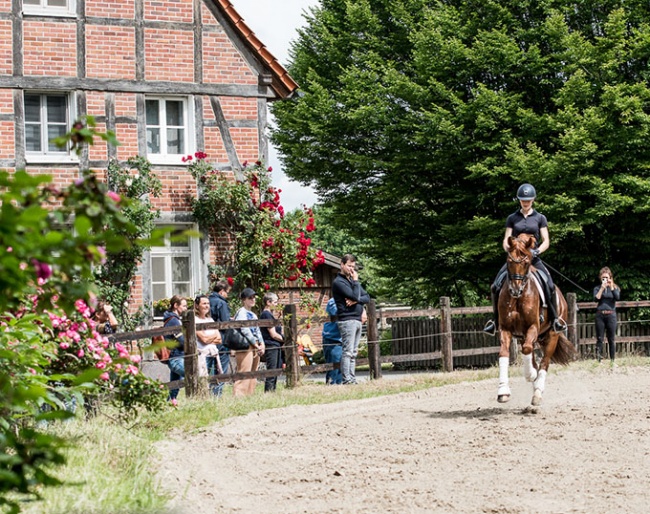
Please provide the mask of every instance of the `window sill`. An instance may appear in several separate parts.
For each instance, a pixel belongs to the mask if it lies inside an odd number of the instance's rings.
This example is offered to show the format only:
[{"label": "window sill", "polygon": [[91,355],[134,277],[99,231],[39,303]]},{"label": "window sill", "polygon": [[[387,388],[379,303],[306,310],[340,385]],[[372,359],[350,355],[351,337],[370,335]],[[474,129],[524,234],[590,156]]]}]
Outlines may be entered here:
[{"label": "window sill", "polygon": [[23,16],[36,16],[55,17],[76,18],[77,14],[74,12],[67,9],[44,8],[40,8],[37,6],[31,6],[23,5]]},{"label": "window sill", "polygon": [[188,154],[178,155],[172,155],[166,156],[154,154],[148,154],[147,158],[151,164],[158,165],[180,166],[184,167],[188,167],[192,162],[191,160],[184,163],[182,159]]},{"label": "window sill", "polygon": [[64,154],[60,155],[46,154],[26,154],[25,159],[27,164],[72,164],[79,165],[79,159],[76,155]]}]

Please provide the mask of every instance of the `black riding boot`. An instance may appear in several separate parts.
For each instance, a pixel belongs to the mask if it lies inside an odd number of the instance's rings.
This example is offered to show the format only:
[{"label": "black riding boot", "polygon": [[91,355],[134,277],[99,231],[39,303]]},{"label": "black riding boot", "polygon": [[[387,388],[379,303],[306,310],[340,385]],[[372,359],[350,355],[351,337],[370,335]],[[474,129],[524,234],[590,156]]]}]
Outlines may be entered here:
[{"label": "black riding boot", "polygon": [[493,287],[491,292],[491,296],[493,309],[493,319],[489,320],[484,327],[483,331],[490,335],[495,336],[497,331],[498,325],[498,301],[499,291],[495,291]]},{"label": "black riding boot", "polygon": [[562,318],[558,318],[557,313],[556,304],[557,306],[557,300],[555,286],[550,291],[547,302],[548,314],[549,321],[551,322],[552,329],[556,332],[564,332],[567,328],[566,322]]}]

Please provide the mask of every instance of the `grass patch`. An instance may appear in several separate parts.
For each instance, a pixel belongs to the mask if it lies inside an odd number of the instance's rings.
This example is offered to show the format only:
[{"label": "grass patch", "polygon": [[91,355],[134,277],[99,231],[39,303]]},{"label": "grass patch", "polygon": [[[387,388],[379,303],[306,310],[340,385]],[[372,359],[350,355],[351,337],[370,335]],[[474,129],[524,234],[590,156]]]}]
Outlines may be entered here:
[{"label": "grass patch", "polygon": [[[154,442],[176,433],[192,433],[235,416],[294,405],[308,405],[334,403],[410,392],[465,382],[498,379],[497,366],[488,369],[408,374],[398,379],[385,379],[361,383],[356,386],[327,386],[322,382],[306,382],[300,387],[290,390],[279,384],[276,394],[264,394],[261,382],[252,397],[234,399],[231,385],[226,385],[221,399],[186,399],[180,395],[178,408],[153,415],[144,414],[137,424],[129,427],[119,424],[104,416],[90,420],[78,419],[65,423],[53,424],[51,430],[71,441],[71,447],[67,450],[68,464],[57,471],[57,475],[69,485],[59,488],[51,488],[43,491],[43,501],[24,504],[24,513],[32,514],[164,514],[167,499],[163,494],[164,488],[158,486],[152,470],[155,461]],[[553,374],[560,374],[569,370],[581,370],[592,373],[611,373],[609,361],[599,364],[592,359],[573,363],[568,368],[552,365],[549,371]],[[617,372],[630,372],[634,367],[650,367],[650,358],[631,356],[617,359]],[[511,378],[521,377],[521,366],[511,366]]]}]

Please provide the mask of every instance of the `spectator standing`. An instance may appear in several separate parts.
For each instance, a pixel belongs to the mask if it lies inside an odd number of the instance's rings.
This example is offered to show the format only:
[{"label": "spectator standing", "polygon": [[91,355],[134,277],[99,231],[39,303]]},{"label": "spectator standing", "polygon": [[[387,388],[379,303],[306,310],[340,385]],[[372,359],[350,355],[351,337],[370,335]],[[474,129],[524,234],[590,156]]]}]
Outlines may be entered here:
[{"label": "spectator standing", "polygon": [[[217,346],[221,341],[221,332],[217,329],[199,329],[200,324],[215,322],[210,315],[210,303],[208,297],[204,295],[200,295],[195,298],[194,306],[196,327],[197,347],[199,355],[199,368],[201,376],[208,376],[222,373]],[[216,357],[213,361],[217,367],[208,372],[207,359],[210,357]],[[211,384],[210,388],[214,395],[218,395],[217,388],[217,384]]]},{"label": "spectator standing", "polygon": [[105,335],[116,333],[119,323],[113,312],[112,306],[101,299],[98,303],[92,319],[96,322],[98,332]]},{"label": "spectator standing", "polygon": [[[165,335],[165,340],[172,340],[176,342],[176,346],[170,349],[170,356],[167,364],[170,370],[170,382],[183,379],[185,375],[184,366],[184,344],[185,342],[183,332],[179,331],[178,333],[174,334]],[[174,295],[170,300],[170,309],[163,314],[164,327],[182,326],[182,316],[187,310],[187,300],[179,295]],[[180,389],[171,389],[169,395],[169,399],[174,401],[177,397]]]},{"label": "spectator standing", "polygon": [[[283,342],[282,327],[277,326],[275,327],[261,327],[260,329],[265,347],[264,355],[267,370],[281,369],[282,365],[282,346]],[[263,297],[263,310],[260,315],[260,320],[276,320],[273,310],[278,308],[278,297],[276,293],[268,292]],[[277,387],[277,376],[265,378],[265,392],[274,392]]]},{"label": "spectator standing", "polygon": [[[248,372],[257,371],[261,357],[265,350],[264,342],[259,327],[244,327],[240,329],[250,346],[248,350],[236,351],[237,372]],[[243,305],[238,311],[234,320],[255,320],[259,318],[252,310],[255,304],[256,296],[256,292],[250,288],[245,288],[240,295]],[[256,383],[256,378],[250,378],[248,379],[236,380],[233,385],[233,390],[234,396],[245,396],[254,394]]]},{"label": "spectator standing", "polygon": [[[337,323],[338,318],[336,304],[334,298],[330,298],[326,306],[326,312],[330,317],[330,321],[324,323],[323,327],[322,336],[323,353],[325,358],[325,363],[341,363],[342,349],[341,335],[338,328]],[[340,369],[335,369],[326,372],[326,384],[334,385],[338,385],[342,383],[342,377]]]},{"label": "spectator standing", "polygon": [[594,288],[593,294],[594,300],[598,302],[595,321],[596,337],[596,346],[598,362],[602,361],[603,340],[606,332],[609,348],[609,355],[612,365],[614,364],[616,347],[615,344],[615,338],[617,321],[616,308],[616,301],[620,300],[620,288],[615,284],[611,270],[607,267],[603,267],[599,273],[600,284]]},{"label": "spectator standing", "polygon": [[[217,322],[227,322],[231,320],[230,310],[228,302],[228,297],[231,290],[231,286],[227,280],[217,281],[213,288],[213,292],[209,295],[210,309],[212,319]],[[225,334],[224,329],[221,332],[222,339],[222,343],[217,345],[221,367],[224,373],[227,373],[230,367],[230,350],[223,345]],[[223,393],[224,382],[218,384],[216,390],[218,397]]]},{"label": "spectator standing", "polygon": [[338,319],[337,324],[341,337],[342,342],[341,371],[343,384],[357,384],[355,372],[356,359],[362,328],[362,318],[364,310],[364,305],[370,301],[370,297],[360,284],[356,267],[356,257],[351,254],[346,254],[341,258],[340,271],[333,281],[332,290],[332,296],[335,300]]}]

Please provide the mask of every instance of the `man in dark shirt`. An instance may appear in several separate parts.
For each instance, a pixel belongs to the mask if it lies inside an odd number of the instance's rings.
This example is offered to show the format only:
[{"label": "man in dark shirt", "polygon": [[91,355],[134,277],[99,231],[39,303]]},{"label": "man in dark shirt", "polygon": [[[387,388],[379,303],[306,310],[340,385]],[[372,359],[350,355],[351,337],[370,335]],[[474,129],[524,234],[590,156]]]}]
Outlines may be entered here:
[{"label": "man in dark shirt", "polygon": [[[216,322],[226,322],[231,320],[230,312],[228,302],[228,296],[231,289],[230,284],[225,280],[217,282],[213,288],[213,292],[209,295],[210,309],[212,319]],[[225,341],[225,331],[221,330],[222,343],[217,345],[221,367],[224,373],[228,371],[230,364],[230,350],[224,346],[223,341]],[[225,382],[220,382],[214,390],[215,394],[221,396]],[[208,362],[208,367],[211,364],[217,364]]]},{"label": "man in dark shirt", "polygon": [[341,260],[341,270],[334,280],[332,287],[332,295],[336,304],[338,315],[337,324],[340,332],[342,343],[342,353],[340,365],[343,384],[356,384],[355,367],[362,326],[362,317],[364,310],[364,305],[370,301],[370,297],[358,281],[358,274],[356,268],[356,258],[350,254],[345,254]]}]

